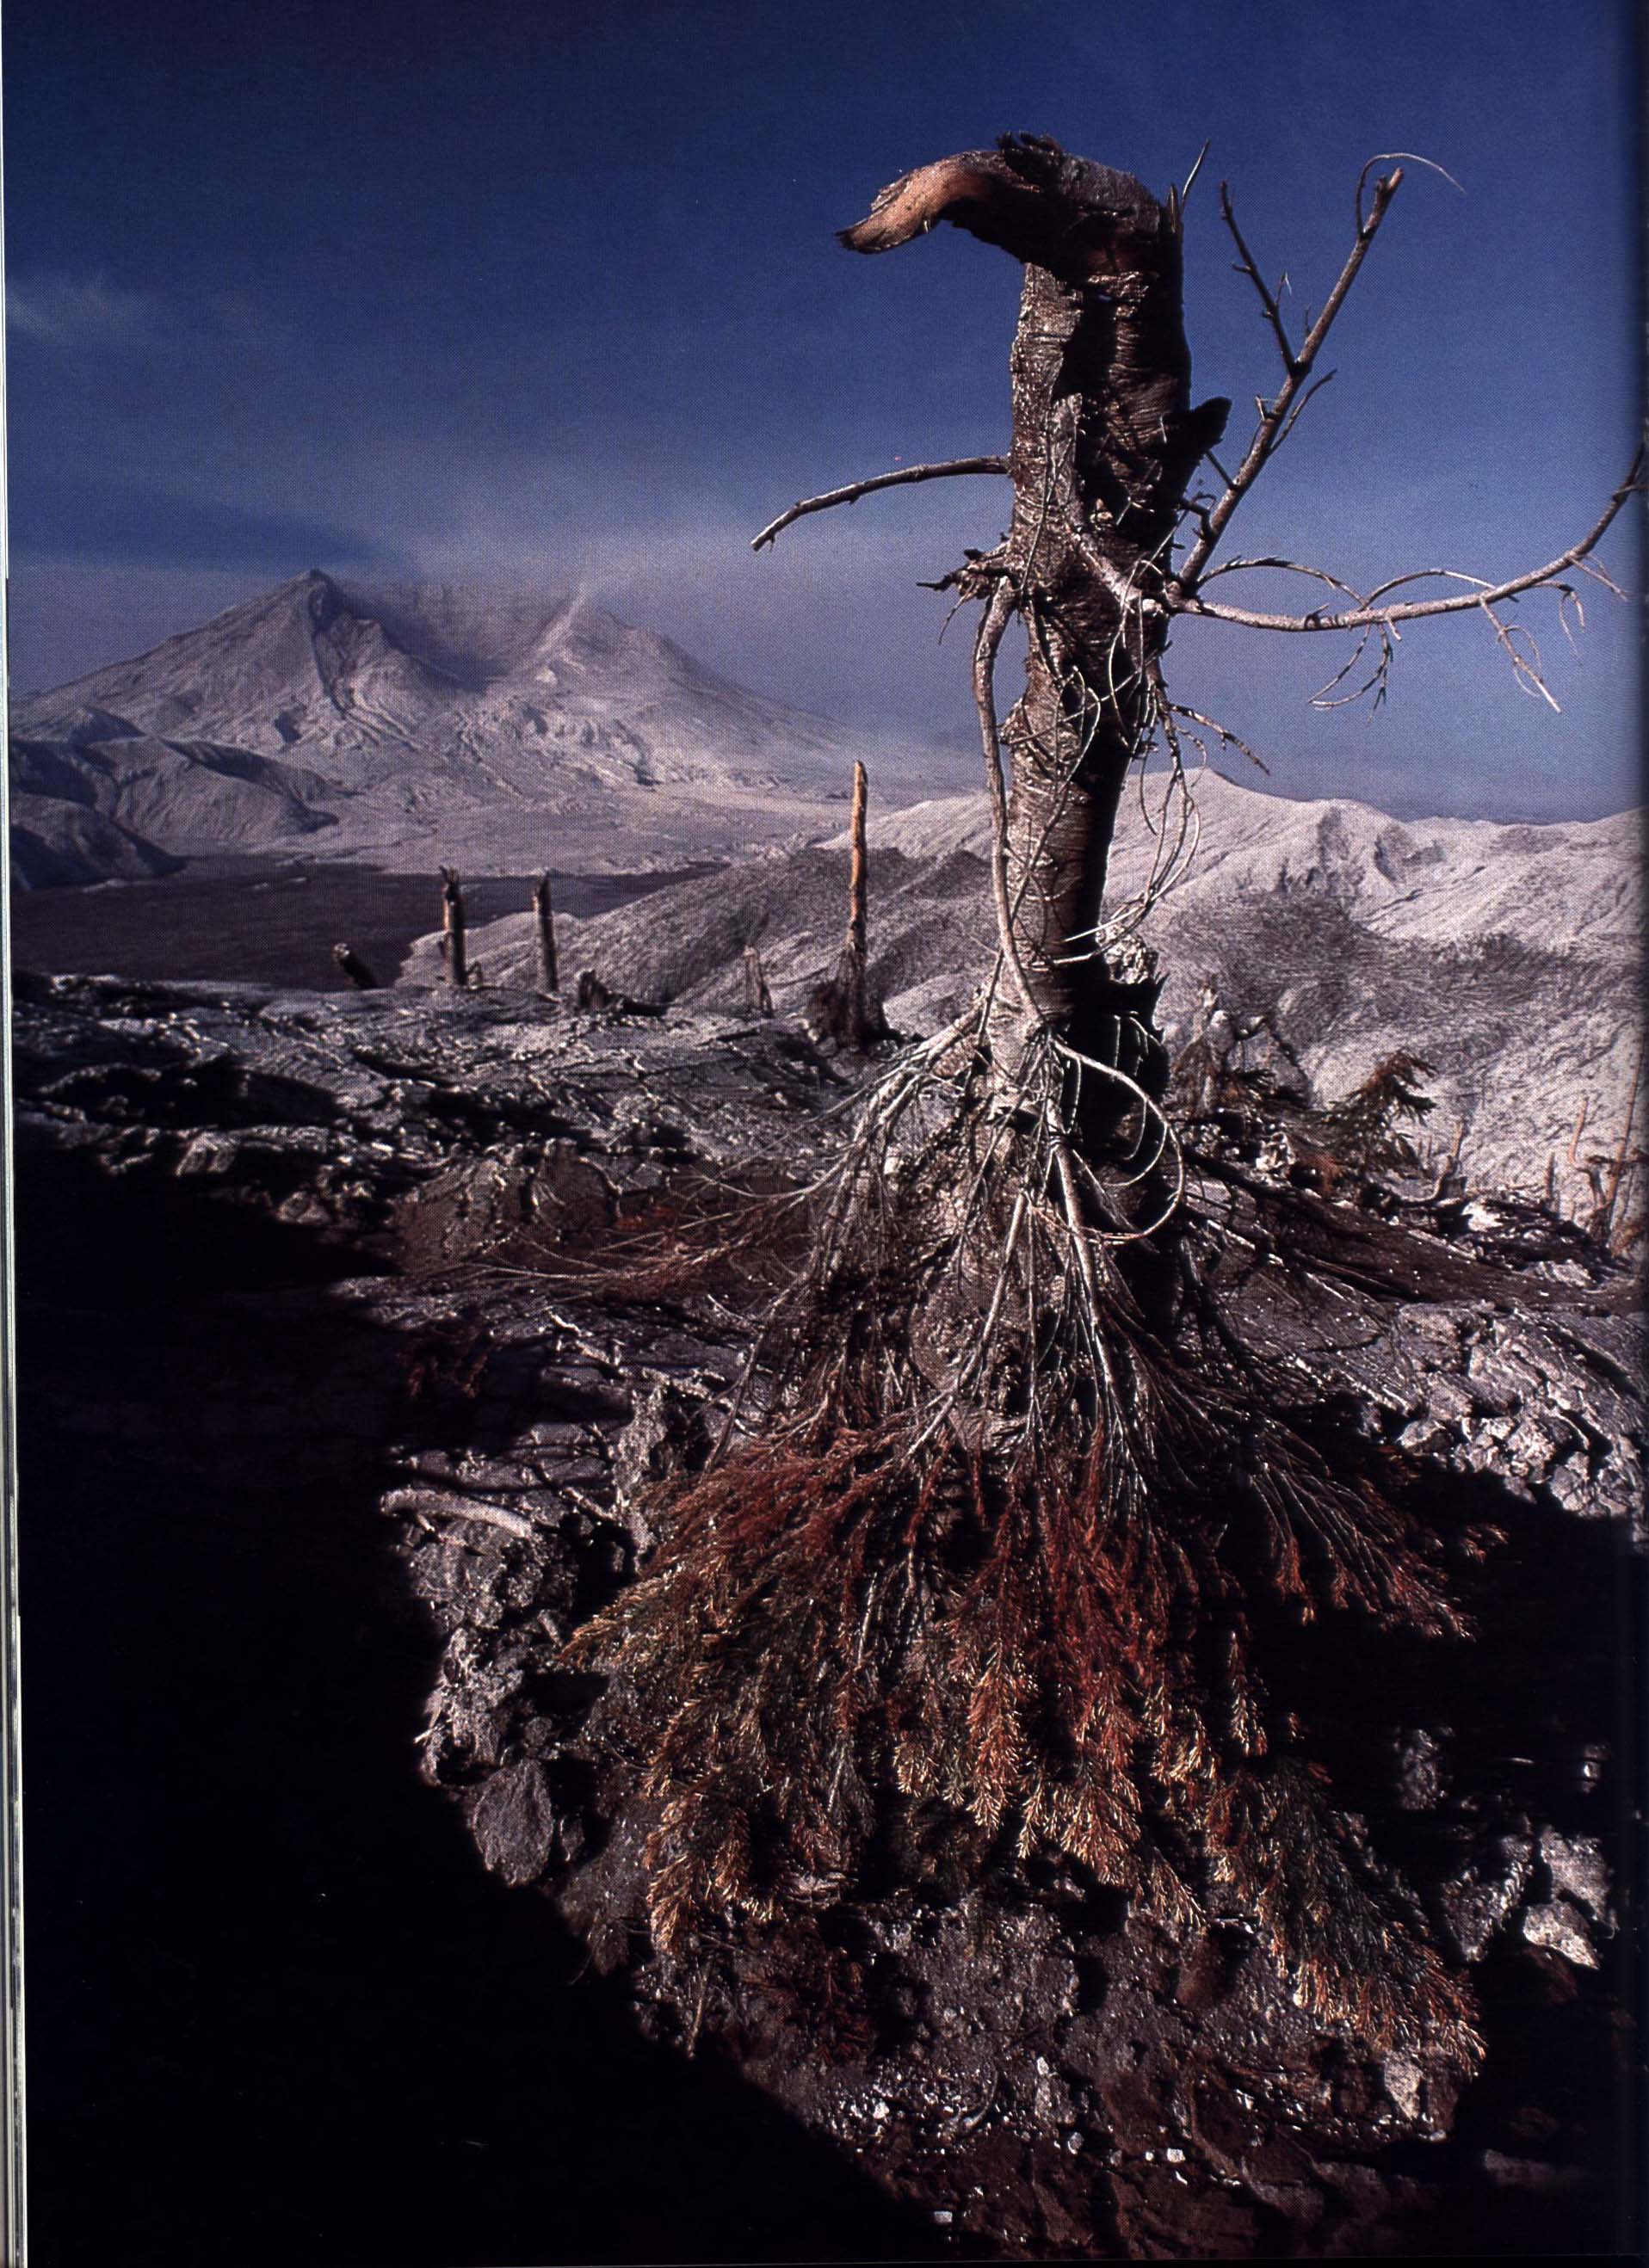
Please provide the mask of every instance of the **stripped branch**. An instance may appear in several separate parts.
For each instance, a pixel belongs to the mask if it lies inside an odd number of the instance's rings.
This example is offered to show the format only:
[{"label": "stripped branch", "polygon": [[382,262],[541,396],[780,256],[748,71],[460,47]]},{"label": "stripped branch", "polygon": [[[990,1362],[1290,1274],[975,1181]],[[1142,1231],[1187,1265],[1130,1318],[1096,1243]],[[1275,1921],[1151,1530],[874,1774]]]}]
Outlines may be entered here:
[{"label": "stripped branch", "polygon": [[1394,151],[1376,154],[1366,161],[1359,175],[1354,202],[1357,223],[1360,228],[1363,224],[1362,197],[1369,173],[1377,166],[1388,163],[1415,164],[1425,168],[1448,182],[1463,196],[1468,194],[1462,183],[1445,167],[1436,161],[1413,152]]},{"label": "stripped branch", "polygon": [[914,484],[939,478],[1008,474],[1008,459],[1000,455],[982,455],[944,462],[905,468],[865,479],[795,504],[751,539],[751,549],[757,551],[772,545],[780,533],[800,518],[841,504],[851,504],[868,493],[900,485]]},{"label": "stripped branch", "polygon": [[1388,608],[1365,604],[1339,614],[1316,610],[1297,617],[1206,602],[1188,585],[1189,560],[1170,597],[1175,611],[1234,622],[1240,626],[1286,632],[1357,630],[1490,608],[1534,588],[1554,585],[1569,568],[1582,566],[1632,495],[1645,491],[1645,450],[1640,444],[1626,476],[1614,492],[1600,518],[1578,542],[1547,563],[1493,586],[1442,568],[1413,571],[1379,587],[1383,591],[1423,577],[1446,577],[1472,583],[1471,590],[1446,598],[1401,602]]},{"label": "stripped branch", "polygon": [[1401,167],[1377,183],[1368,218],[1360,225],[1354,246],[1321,313],[1290,364],[1283,386],[1262,417],[1246,455],[1221,497],[1209,515],[1203,531],[1179,571],[1179,590],[1189,597],[1228,522],[1264,467],[1290,421],[1297,401],[1403,178]]},{"label": "stripped branch", "polygon": [[1286,375],[1294,377],[1298,361],[1283,321],[1278,299],[1264,281],[1236,219],[1227,184],[1222,182],[1220,191],[1221,216],[1239,251],[1238,271],[1247,275],[1258,293],[1282,357]]}]

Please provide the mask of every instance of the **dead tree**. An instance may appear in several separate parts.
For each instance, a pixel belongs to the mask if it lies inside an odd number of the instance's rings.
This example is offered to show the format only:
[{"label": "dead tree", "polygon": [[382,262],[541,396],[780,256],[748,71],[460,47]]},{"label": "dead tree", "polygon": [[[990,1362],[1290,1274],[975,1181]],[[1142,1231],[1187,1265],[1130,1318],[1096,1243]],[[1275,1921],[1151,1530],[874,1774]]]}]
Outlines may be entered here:
[{"label": "dead tree", "polygon": [[558,995],[558,966],[551,891],[551,877],[546,870],[541,876],[533,889],[538,983],[539,992],[550,998]]},{"label": "dead tree", "polygon": [[854,761],[850,824],[849,907],[843,960],[843,976],[849,1043],[862,1049],[867,1040],[866,972],[868,934],[868,859],[867,843],[868,776],[862,762]]},{"label": "dead tree", "polygon": [[1601,1196],[1600,1233],[1605,1243],[1612,1239],[1623,1178],[1627,1175],[1631,1157],[1631,1137],[1638,1108],[1645,1051],[1640,1042],[1630,1092],[1620,1141],[1610,1164]]},{"label": "dead tree", "polygon": [[743,955],[745,1012],[752,1017],[771,1018],[774,1012],[774,1005],[758,947],[752,943],[744,947]]},{"label": "dead tree", "polygon": [[813,1021],[819,1033],[861,1054],[887,1034],[881,1002],[871,997],[868,972],[868,924],[869,867],[867,838],[868,777],[863,762],[854,761],[849,833],[848,907],[844,943],[835,972],[817,990],[812,1003]]},{"label": "dead tree", "polygon": [[365,990],[381,989],[379,980],[361,957],[346,943],[341,941],[333,946],[333,957],[341,971],[356,989]]},{"label": "dead tree", "polygon": [[[1465,1197],[1467,1185],[1460,1164],[1467,1130],[1467,1122],[1463,1115],[1459,1120],[1452,1146],[1437,1174],[1431,1193],[1431,1201],[1436,1204],[1454,1203]],[[1553,1196],[1555,1163],[1555,1160],[1549,1162],[1544,1201],[1549,1205]]]},{"label": "dead tree", "polygon": [[442,928],[440,951],[449,983],[458,989],[467,989],[469,982],[467,956],[465,907],[458,876],[455,868],[442,866]]},{"label": "dead tree", "polygon": [[[1284,363],[1246,449],[1216,495],[1194,486],[1226,422],[1224,401],[1193,402],[1180,293],[1183,198],[1026,136],[921,167],[884,190],[844,244],[880,254],[951,221],[1024,264],[1009,453],[883,475],[795,504],[755,539],[884,487],[961,474],[1012,479],[1009,531],[942,584],[983,607],[972,673],[994,827],[995,970],[966,1013],[897,1061],[871,1088],[838,1164],[815,1186],[812,1249],[762,1323],[760,1420],[660,1494],[661,1544],[638,1581],[572,1642],[570,1661],[621,1668],[660,1822],[648,1849],[655,1936],[678,1952],[720,1914],[758,1921],[847,1892],[868,1851],[916,1805],[943,1808],[953,1857],[980,1870],[1039,1851],[1062,1852],[1184,1933],[1211,1887],[1250,1914],[1301,2005],[1386,2046],[1404,2040],[1471,2062],[1470,1996],[1377,1867],[1265,1683],[1261,1607],[1363,1613],[1384,1627],[1447,1636],[1462,1626],[1404,1497],[1347,1435],[1329,1454],[1298,1423],[1284,1369],[1247,1346],[1208,1285],[1220,1241],[1165,1112],[1155,967],[1134,932],[1194,842],[1182,747],[1236,737],[1171,698],[1161,664],[1172,621],[1192,613],[1280,633],[1348,632],[1375,649],[1367,685],[1381,690],[1398,622],[1468,609],[1488,619],[1522,681],[1541,690],[1538,655],[1503,608],[1541,585],[1578,606],[1571,583],[1638,482],[1638,465],[1582,541],[1530,574],[1430,600],[1395,599],[1409,575],[1362,595],[1323,574],[1335,608],[1284,618],[1216,603],[1214,553],[1241,501],[1312,398],[1320,352],[1403,178],[1381,177],[1317,320],[1295,342],[1223,198],[1224,215]],[[1105,883],[1123,788],[1153,749],[1166,757],[1156,871],[1140,898],[1117,906]],[[995,660],[1010,621],[1025,637],[1024,688],[999,725]]]}]

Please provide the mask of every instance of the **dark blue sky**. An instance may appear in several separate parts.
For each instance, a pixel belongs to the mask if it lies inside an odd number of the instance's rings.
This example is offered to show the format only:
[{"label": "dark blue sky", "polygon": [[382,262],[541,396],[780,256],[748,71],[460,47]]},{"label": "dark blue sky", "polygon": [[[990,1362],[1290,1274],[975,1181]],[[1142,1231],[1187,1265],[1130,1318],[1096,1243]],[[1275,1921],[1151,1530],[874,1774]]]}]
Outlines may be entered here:
[{"label": "dark blue sky", "polygon": [[[304,567],[577,581],[753,685],[842,716],[945,737],[966,730],[965,635],[935,644],[943,603],[915,587],[1000,528],[1006,490],[968,482],[876,500],[799,527],[758,560],[746,537],[793,497],[905,460],[1000,446],[1018,270],[952,230],[882,261],[847,256],[831,236],[906,166],[1016,129],[1045,131],[1163,188],[1214,142],[1188,217],[1187,304],[1199,390],[1248,401],[1276,380],[1269,340],[1217,222],[1222,175],[1261,259],[1318,303],[1348,248],[1357,173],[1375,151],[1416,151],[1449,167],[1468,194],[1414,167],[1327,357],[1340,372],[1231,530],[1236,549],[1283,551],[1366,583],[1412,563],[1499,574],[1555,554],[1588,523],[1630,456],[1637,416],[1633,13],[1626,0],[1388,0],[1377,9],[1231,0],[991,0],[988,5],[523,0],[283,0],[280,6],[5,0],[4,38],[13,666],[26,688],[119,656]],[[1261,747],[1284,791],[1357,792],[1393,807],[1538,815],[1601,814],[1638,796],[1634,615],[1600,592],[1577,659],[1544,600],[1527,601],[1564,714],[1520,695],[1480,622],[1415,625],[1386,709],[1319,715],[1304,700],[1340,659],[1328,644],[1197,626],[1175,640],[1179,687]],[[1623,529],[1605,556],[1628,575],[1636,543]]]}]

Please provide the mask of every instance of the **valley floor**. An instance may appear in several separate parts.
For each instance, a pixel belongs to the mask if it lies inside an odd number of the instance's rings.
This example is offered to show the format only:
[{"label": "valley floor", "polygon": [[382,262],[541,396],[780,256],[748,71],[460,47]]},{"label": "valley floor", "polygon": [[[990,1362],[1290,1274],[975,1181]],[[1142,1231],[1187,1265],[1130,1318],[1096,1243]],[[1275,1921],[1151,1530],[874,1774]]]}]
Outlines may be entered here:
[{"label": "valley floor", "polygon": [[[10,907],[13,965],[27,969],[161,980],[211,979],[296,986],[336,993],[352,989],[332,959],[334,944],[346,942],[384,985],[392,983],[414,940],[440,923],[440,875],[383,872],[364,865],[314,860],[227,858],[196,860],[175,877],[13,893]],[[554,878],[558,910],[580,917],[603,913],[706,869],[698,867],[638,874],[578,873]],[[463,892],[472,928],[529,907],[536,875],[466,877]]]}]

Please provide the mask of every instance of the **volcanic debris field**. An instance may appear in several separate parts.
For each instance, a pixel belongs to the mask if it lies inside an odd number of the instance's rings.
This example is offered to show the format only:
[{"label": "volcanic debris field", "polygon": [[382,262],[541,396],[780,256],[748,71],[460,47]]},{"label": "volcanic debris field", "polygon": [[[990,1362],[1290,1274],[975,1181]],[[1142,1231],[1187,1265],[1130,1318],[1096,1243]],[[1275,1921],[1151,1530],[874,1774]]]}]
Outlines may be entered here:
[{"label": "volcanic debris field", "polygon": [[1328,1440],[1401,1447],[1475,1638],[1453,1644],[1382,1636],[1345,1615],[1294,1634],[1287,1700],[1376,1850],[1400,1867],[1451,1962],[1472,1972],[1487,2057],[1471,2081],[1423,2051],[1377,2054],[1293,2006],[1239,1911],[1172,1933],[1073,1866],[1005,1856],[982,1882],[950,1869],[941,1821],[918,1861],[688,1963],[655,1952],[642,1919],[647,1813],[596,1678],[558,1668],[562,1642],[646,1561],[650,1480],[715,1438],[747,1348],[737,1305],[693,1290],[628,1301],[588,1279],[630,1231],[741,1171],[804,1173],[829,1155],[863,1067],[822,1052],[797,1022],[696,1006],[587,1016],[520,990],[363,992],[18,971],[16,1021],[33,2215],[41,2261],[443,2261],[1556,2253],[1629,2248],[1635,2166],[1631,1658],[1641,1328],[1627,1268],[1552,1212],[1475,1190],[1414,1191],[1380,1213],[1289,1186],[1250,1141],[1224,1154],[1224,1202],[1277,1256],[1227,1287],[1246,1327],[1289,1361]]}]

